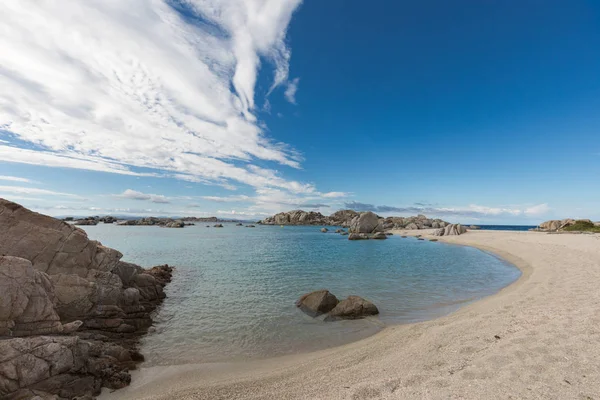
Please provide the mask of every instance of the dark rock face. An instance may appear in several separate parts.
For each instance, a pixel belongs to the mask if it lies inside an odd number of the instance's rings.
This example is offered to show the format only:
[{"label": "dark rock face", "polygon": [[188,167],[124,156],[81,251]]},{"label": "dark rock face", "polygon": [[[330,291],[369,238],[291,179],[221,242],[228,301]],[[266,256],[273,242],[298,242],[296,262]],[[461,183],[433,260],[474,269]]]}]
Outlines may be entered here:
[{"label": "dark rock face", "polygon": [[373,315],[379,314],[379,311],[374,304],[358,296],[349,296],[348,298],[339,302],[335,308],[330,311],[326,319],[326,320],[349,319],[357,319]]},{"label": "dark rock face", "polygon": [[296,306],[306,313],[312,316],[316,316],[328,313],[330,311],[335,308],[338,303],[338,299],[327,290],[320,290],[303,295],[296,303]]},{"label": "dark rock face", "polygon": [[100,394],[101,386],[113,389],[123,388],[130,383],[131,377],[127,371],[136,365],[128,351],[118,345],[99,341],[85,341],[76,336],[34,336],[36,337],[0,340],[0,398],[29,399],[38,396],[48,399],[54,395],[69,399],[81,396],[95,396]]},{"label": "dark rock face", "polygon": [[[86,233],[77,227],[50,217],[35,213],[17,204],[0,199],[0,298],[0,335],[19,339],[0,340],[0,396],[20,398],[13,390],[16,383],[19,391],[32,389],[32,385],[38,385],[38,379],[44,379],[43,387],[35,386],[36,390],[71,398],[69,389],[79,393],[95,393],[100,385],[116,388],[128,382],[128,375],[124,366],[133,367],[131,355],[136,355],[137,337],[145,332],[152,323],[150,314],[165,296],[163,288],[171,279],[172,269],[166,265],[146,270],[136,265],[120,261],[121,253],[88,239]],[[58,351],[69,367],[54,367],[44,353]],[[68,361],[87,356],[100,359],[94,364],[81,366],[84,361]],[[107,357],[104,351],[121,352],[125,355]],[[86,344],[88,340],[102,339],[108,343]],[[85,353],[80,346],[89,346],[91,352]],[[56,336],[44,339],[47,334],[78,336]],[[42,356],[30,352],[39,348]],[[5,351],[10,352],[13,356],[4,358]],[[18,373],[19,368],[30,372]]]}]

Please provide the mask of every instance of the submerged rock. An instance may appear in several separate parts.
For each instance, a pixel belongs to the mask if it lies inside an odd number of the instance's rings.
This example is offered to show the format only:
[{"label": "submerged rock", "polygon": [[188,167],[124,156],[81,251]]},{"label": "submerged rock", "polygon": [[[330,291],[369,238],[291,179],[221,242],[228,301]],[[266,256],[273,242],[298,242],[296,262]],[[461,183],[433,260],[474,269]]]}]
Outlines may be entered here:
[{"label": "submerged rock", "polygon": [[296,306],[306,313],[312,316],[318,316],[327,313],[336,307],[339,301],[336,297],[327,290],[318,290],[304,295],[296,302]]},{"label": "submerged rock", "polygon": [[324,233],[328,232],[328,229],[326,228],[321,228],[320,231]]},{"label": "submerged rock", "polygon": [[329,313],[326,320],[330,321],[340,319],[356,319],[378,314],[379,312],[378,308],[372,303],[359,296],[349,296],[348,298],[339,302]]},{"label": "submerged rock", "polygon": [[219,224],[212,225],[214,226],[212,227],[219,228],[223,228],[223,225],[219,223]]}]

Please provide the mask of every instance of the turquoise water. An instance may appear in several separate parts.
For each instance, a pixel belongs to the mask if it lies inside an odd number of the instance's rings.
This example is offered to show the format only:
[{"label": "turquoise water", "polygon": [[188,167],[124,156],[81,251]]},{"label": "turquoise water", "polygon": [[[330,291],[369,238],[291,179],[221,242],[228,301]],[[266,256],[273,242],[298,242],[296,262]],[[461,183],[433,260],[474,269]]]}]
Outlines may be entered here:
[{"label": "turquoise water", "polygon": [[[334,233],[321,233],[316,226],[300,227],[258,226],[254,228],[237,227],[226,223],[224,228],[206,228],[204,224],[178,229],[100,224],[84,228],[90,237],[122,252],[125,260],[147,267],[167,263],[177,267],[173,282],[166,287],[167,298],[155,316],[156,331],[143,338],[142,350],[149,365],[228,361],[260,358],[319,349],[354,341],[375,333],[386,325],[419,321],[436,317],[455,310],[462,304],[496,292],[518,278],[521,274],[518,269],[493,255],[474,248],[393,236],[383,241],[353,241]],[[377,317],[354,321],[327,322],[311,318],[298,310],[293,302],[304,293],[326,287],[340,299],[353,294],[367,298],[378,306],[381,314]]]}]

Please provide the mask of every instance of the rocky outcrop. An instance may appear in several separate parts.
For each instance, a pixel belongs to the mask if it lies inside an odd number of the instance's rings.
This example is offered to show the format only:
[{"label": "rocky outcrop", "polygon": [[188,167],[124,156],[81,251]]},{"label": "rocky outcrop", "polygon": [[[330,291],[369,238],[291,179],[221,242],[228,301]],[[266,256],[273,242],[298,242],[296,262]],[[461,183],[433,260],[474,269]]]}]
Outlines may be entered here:
[{"label": "rocky outcrop", "polygon": [[[136,265],[120,261],[122,255],[117,251],[103,246],[97,241],[89,240],[83,230],[65,222],[33,212],[17,204],[0,198],[0,294],[0,335],[7,337],[23,337],[19,349],[30,349],[37,348],[38,335],[57,334],[74,334],[116,341],[126,346],[130,354],[136,354],[134,338],[145,332],[152,322],[150,314],[165,296],[163,288],[170,279],[173,270],[168,266],[159,266],[147,271]],[[0,390],[17,385],[24,390],[22,374],[14,378],[12,366],[0,366]],[[57,394],[71,384],[70,378],[53,378],[52,365],[45,379],[54,379],[40,391]],[[38,365],[46,365],[26,355],[30,363],[22,367],[35,369]],[[87,377],[84,381],[76,380],[78,386],[84,382],[90,385],[105,381]],[[107,368],[112,370],[113,360],[107,360]],[[109,372],[99,370],[103,377]],[[12,382],[2,383],[3,377]],[[84,370],[75,368],[77,374]],[[85,370],[90,373],[89,366]],[[53,348],[60,345],[52,344]]]},{"label": "rocky outcrop", "polygon": [[334,309],[330,311],[326,319],[326,320],[349,319],[357,319],[379,314],[378,308],[372,303],[358,296],[349,296],[348,298],[339,302]]},{"label": "rocky outcrop", "polygon": [[130,352],[118,345],[104,342],[83,340],[76,336],[37,336],[29,338],[17,338],[0,340],[0,398],[13,399],[56,398],[72,399],[78,397],[99,395],[101,387],[117,389],[127,386],[131,379],[128,370],[134,367],[135,361]]},{"label": "rocky outcrop", "polygon": [[183,228],[186,224],[181,220],[174,220],[176,221],[172,221],[168,222],[164,225],[162,225],[166,228]]},{"label": "rocky outcrop", "polygon": [[464,233],[466,233],[467,229],[463,226],[460,224],[451,224],[443,228],[441,228],[433,232],[434,237],[435,236],[445,236],[460,235]]},{"label": "rocky outcrop", "polygon": [[79,219],[81,220],[76,220],[74,223],[74,225],[85,226],[94,226],[98,224],[98,221],[94,219]]},{"label": "rocky outcrop", "polygon": [[292,211],[279,213],[271,217],[266,218],[258,223],[265,225],[330,225],[328,218],[318,212],[308,212],[301,210],[294,210]]},{"label": "rocky outcrop", "polygon": [[[315,225],[338,226],[351,228],[353,222],[355,222],[357,217],[361,217],[365,212],[360,213],[353,210],[341,210],[334,213],[329,216],[325,216],[318,212],[308,212],[301,210],[296,210],[288,212],[283,212],[258,222],[261,224],[268,225]],[[381,230],[402,229],[417,229],[442,228],[448,225],[448,223],[439,219],[430,219],[423,215],[408,217],[389,217],[385,218],[379,217],[371,212],[367,212],[377,217],[378,221],[377,225],[381,225]],[[361,232],[363,233],[374,233],[372,232]],[[369,214],[368,218],[372,218]]]},{"label": "rocky outcrop", "polygon": [[329,216],[329,224],[335,226],[349,227],[355,217],[359,215],[357,211],[346,209],[348,210],[341,210],[334,213]]},{"label": "rocky outcrop", "polygon": [[318,290],[304,295],[296,302],[296,306],[306,313],[312,316],[316,316],[328,313],[335,308],[339,301],[336,297],[327,290]]}]

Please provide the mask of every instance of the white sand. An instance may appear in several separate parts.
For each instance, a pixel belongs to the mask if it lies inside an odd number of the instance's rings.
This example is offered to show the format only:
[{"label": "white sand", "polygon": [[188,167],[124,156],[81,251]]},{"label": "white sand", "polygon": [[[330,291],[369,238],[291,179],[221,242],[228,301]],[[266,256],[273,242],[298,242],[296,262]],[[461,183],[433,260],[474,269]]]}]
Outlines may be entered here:
[{"label": "white sand", "polygon": [[443,238],[448,242],[473,246],[497,253],[523,270],[523,277],[497,294],[471,304],[448,316],[422,323],[389,327],[369,338],[344,346],[312,353],[245,363],[190,365],[182,367],[150,368],[135,372],[131,387],[103,396],[107,399],[372,399],[600,399],[600,235],[556,235],[530,232],[472,231],[458,237]]}]

